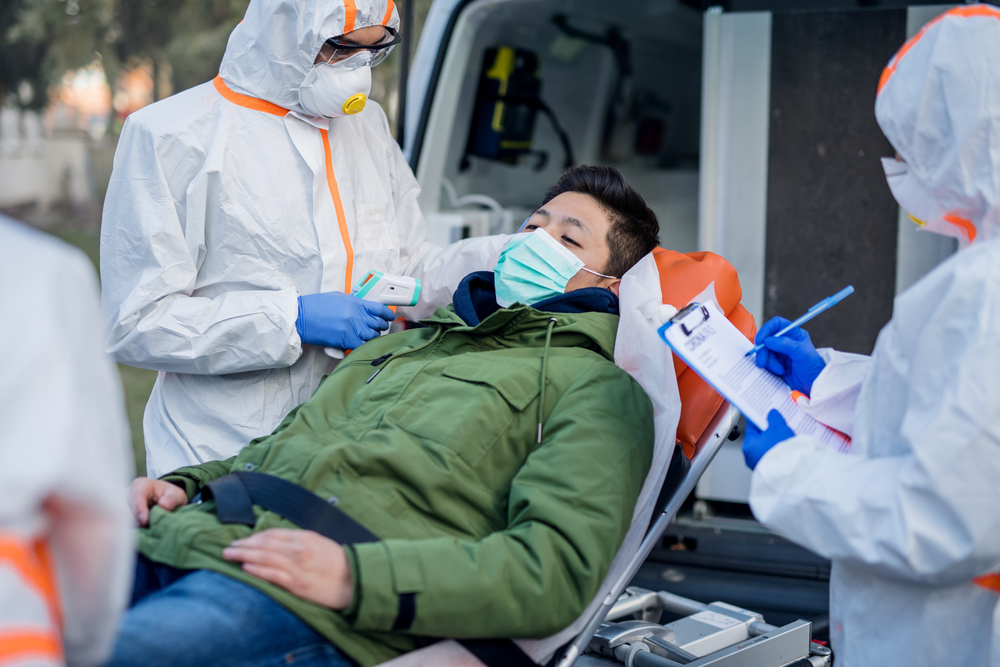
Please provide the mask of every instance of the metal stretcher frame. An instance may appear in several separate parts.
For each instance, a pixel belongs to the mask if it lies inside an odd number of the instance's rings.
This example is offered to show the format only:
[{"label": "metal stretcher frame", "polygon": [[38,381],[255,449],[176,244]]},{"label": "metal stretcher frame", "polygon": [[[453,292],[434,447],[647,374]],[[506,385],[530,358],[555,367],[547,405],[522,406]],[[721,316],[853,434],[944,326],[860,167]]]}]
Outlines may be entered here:
[{"label": "metal stretcher frame", "polygon": [[[698,481],[727,439],[740,417],[739,411],[725,401],[698,442],[689,467],[675,490],[668,499],[659,516],[650,528],[633,557],[592,617],[577,636],[568,646],[564,655],[557,663],[557,667],[571,667],[584,651],[614,605],[671,523],[685,500],[694,489]],[[669,476],[669,468],[664,482]]]}]

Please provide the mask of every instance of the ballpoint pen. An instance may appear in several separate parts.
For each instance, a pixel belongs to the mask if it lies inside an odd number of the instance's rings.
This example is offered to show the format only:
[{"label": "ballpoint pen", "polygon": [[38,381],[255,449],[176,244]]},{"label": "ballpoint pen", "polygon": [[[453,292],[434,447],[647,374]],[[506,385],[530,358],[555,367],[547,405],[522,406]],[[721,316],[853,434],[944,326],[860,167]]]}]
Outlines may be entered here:
[{"label": "ballpoint pen", "polygon": [[[835,294],[822,300],[808,309],[806,313],[773,335],[774,337],[778,337],[782,336],[794,328],[802,325],[836,304],[854,292],[854,287],[850,285]],[[765,347],[762,343],[753,347],[745,356],[749,357]]]}]

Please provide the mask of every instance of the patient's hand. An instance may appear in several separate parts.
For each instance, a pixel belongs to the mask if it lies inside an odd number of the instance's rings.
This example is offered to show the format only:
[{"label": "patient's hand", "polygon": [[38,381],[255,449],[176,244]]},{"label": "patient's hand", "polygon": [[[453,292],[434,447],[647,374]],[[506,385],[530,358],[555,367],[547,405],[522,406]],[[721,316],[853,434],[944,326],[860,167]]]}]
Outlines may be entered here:
[{"label": "patient's hand", "polygon": [[273,528],[233,542],[223,553],[224,559],[243,563],[242,569],[249,574],[275,584],[308,601],[337,610],[347,609],[353,596],[353,581],[345,552],[340,544],[313,531]]},{"label": "patient's hand", "polygon": [[169,512],[188,503],[185,491],[176,485],[160,480],[139,477],[133,481],[130,487],[130,503],[139,526],[148,526],[151,505],[158,505]]}]

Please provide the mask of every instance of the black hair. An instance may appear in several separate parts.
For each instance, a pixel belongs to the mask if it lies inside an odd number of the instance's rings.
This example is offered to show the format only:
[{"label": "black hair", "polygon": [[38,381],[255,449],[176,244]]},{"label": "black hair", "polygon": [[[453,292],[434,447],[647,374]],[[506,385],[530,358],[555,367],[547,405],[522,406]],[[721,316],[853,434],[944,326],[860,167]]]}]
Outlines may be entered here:
[{"label": "black hair", "polygon": [[608,262],[602,272],[620,278],[633,266],[658,245],[659,224],[655,213],[648,207],[640,194],[629,184],[621,173],[614,167],[581,165],[568,169],[553,187],[548,190],[543,201],[543,206],[559,195],[568,192],[590,195],[609,217],[612,225],[607,234],[607,241],[610,252]]}]

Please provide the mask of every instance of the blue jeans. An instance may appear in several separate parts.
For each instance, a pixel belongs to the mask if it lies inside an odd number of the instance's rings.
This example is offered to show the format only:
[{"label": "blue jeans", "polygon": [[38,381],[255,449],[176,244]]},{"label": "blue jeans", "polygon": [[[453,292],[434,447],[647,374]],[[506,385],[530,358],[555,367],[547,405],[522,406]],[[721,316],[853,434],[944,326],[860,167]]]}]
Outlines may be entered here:
[{"label": "blue jeans", "polygon": [[112,657],[105,667],[176,667],[192,665],[263,667],[354,667],[354,663],[296,616],[258,590],[219,573],[203,570],[181,570],[153,562],[140,555],[137,562],[131,609],[123,616]]}]

